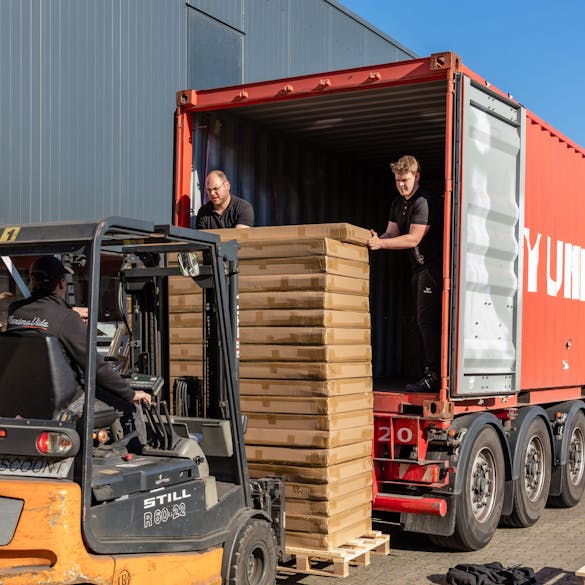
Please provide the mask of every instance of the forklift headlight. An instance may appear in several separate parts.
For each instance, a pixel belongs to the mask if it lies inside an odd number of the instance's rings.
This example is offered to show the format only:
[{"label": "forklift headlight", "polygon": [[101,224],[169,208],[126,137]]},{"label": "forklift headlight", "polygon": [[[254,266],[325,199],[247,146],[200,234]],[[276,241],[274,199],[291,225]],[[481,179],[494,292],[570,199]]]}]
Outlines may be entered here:
[{"label": "forklift headlight", "polygon": [[73,449],[74,443],[71,437],[65,433],[57,432],[49,432],[45,431],[38,435],[36,441],[36,446],[39,453],[46,455],[67,456]]},{"label": "forklift headlight", "polygon": [[198,276],[200,272],[198,259],[197,255],[193,252],[187,252],[183,253],[178,253],[178,260],[180,271],[183,276],[192,277],[192,278]]}]

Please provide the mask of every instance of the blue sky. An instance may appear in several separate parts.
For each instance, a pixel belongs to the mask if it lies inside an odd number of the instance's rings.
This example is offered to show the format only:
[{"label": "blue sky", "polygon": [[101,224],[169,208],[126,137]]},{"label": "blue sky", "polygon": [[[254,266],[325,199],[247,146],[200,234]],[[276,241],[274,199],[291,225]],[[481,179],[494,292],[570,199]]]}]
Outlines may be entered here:
[{"label": "blue sky", "polygon": [[399,0],[339,0],[342,4],[406,47],[423,57],[436,52],[451,51],[458,53],[464,64],[506,93],[511,93],[516,100],[580,145],[585,146],[585,0],[560,0],[556,2],[540,0],[491,0],[487,2],[477,2],[473,0],[449,0],[442,2],[419,0],[409,3]]}]

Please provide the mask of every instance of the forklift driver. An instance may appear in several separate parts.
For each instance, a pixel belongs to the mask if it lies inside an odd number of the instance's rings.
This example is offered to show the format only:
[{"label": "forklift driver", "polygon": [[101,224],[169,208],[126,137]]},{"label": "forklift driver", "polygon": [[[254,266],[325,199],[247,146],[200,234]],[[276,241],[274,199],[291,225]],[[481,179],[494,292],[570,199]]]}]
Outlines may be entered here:
[{"label": "forklift driver", "polygon": [[[85,366],[86,350],[86,326],[81,315],[68,304],[65,299],[67,287],[66,275],[73,272],[54,256],[49,255],[40,257],[32,263],[29,273],[32,294],[29,298],[12,303],[8,310],[7,331],[32,330],[44,335],[58,337],[76,373],[80,387]],[[131,413],[140,409],[135,409],[131,403],[140,403],[151,404],[151,395],[141,390],[133,390],[125,379],[120,376],[101,355],[96,354],[96,410],[100,410],[99,402],[102,401],[134,417]],[[68,409],[72,414],[80,415],[83,405],[82,397],[75,399]]]}]

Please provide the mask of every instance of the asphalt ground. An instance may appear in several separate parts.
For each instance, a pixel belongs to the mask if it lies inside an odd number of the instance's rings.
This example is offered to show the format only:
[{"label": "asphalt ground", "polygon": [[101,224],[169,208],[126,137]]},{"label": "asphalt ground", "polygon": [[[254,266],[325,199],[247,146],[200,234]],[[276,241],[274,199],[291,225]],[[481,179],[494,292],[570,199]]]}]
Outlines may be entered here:
[{"label": "asphalt ground", "polygon": [[366,567],[349,567],[349,577],[343,578],[297,574],[291,575],[279,572],[277,585],[403,585],[446,584],[446,575],[449,568],[461,563],[477,563],[481,564],[498,561],[505,567],[519,566],[533,568],[538,585],[584,585],[584,578],[575,576],[575,572],[585,565],[585,499],[573,509],[561,509],[547,508],[538,522],[532,527],[520,529],[510,528],[499,528],[489,545],[482,550],[465,553],[438,549],[423,535],[402,532],[395,524],[375,523],[373,528],[390,535],[390,555],[372,555],[370,565]]}]

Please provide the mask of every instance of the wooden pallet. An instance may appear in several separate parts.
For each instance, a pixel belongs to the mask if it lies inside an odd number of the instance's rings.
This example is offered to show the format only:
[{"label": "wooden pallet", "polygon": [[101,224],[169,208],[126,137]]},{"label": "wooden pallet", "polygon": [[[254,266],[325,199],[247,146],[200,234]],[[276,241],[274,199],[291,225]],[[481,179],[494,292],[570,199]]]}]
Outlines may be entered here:
[{"label": "wooden pallet", "polygon": [[332,550],[324,550],[287,547],[286,552],[296,557],[292,562],[294,566],[279,565],[278,569],[283,572],[300,573],[323,576],[345,577],[349,575],[349,565],[369,566],[371,560],[370,556],[372,553],[385,555],[389,554],[389,536],[375,530],[358,538],[351,539],[348,543]]}]

